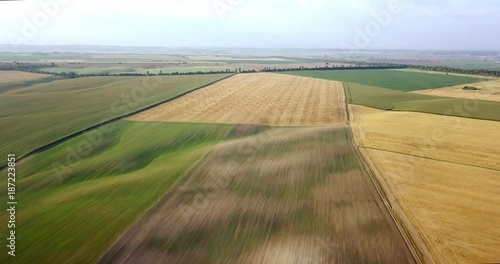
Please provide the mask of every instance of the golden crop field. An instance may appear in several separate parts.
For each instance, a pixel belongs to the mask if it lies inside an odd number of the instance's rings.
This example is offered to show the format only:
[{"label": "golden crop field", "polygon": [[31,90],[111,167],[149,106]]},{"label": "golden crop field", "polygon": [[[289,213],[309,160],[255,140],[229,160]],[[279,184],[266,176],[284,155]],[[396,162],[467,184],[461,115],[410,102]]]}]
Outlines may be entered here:
[{"label": "golden crop field", "polygon": [[[417,91],[413,91],[412,93],[428,95],[458,98],[472,99],[494,101],[500,101],[500,79],[495,79],[481,82],[462,85],[457,85],[453,86],[434,89],[423,90]],[[481,89],[479,90],[463,90],[463,86],[471,86]]]},{"label": "golden crop field", "polygon": [[351,124],[356,141],[382,184],[392,206],[419,244],[421,240],[433,260],[441,263],[489,263],[497,261],[500,254],[500,229],[498,225],[500,214],[500,146],[500,122],[417,113],[384,111],[350,104]]},{"label": "golden crop field", "polygon": [[0,71],[0,84],[15,82],[27,81],[39,79],[44,78],[49,76],[49,75],[34,73],[23,72],[17,71]]},{"label": "golden crop field", "polygon": [[399,205],[408,219],[413,225],[435,261],[439,263],[494,263],[499,261],[500,251],[500,175],[499,171],[417,157],[401,154],[371,149],[365,151],[381,175],[394,199],[390,203]]},{"label": "golden crop field", "polygon": [[352,127],[358,146],[369,148],[385,150],[421,157],[486,168],[500,170],[500,122],[454,117],[420,113],[375,110],[355,105],[350,105],[350,113],[354,115]]},{"label": "golden crop field", "polygon": [[132,117],[133,120],[146,121],[208,122],[213,123],[254,124],[285,126],[321,125],[345,123],[346,119],[345,102],[342,84],[338,82],[270,73],[257,73],[255,74],[239,74],[210,86],[194,92],[183,97]]}]

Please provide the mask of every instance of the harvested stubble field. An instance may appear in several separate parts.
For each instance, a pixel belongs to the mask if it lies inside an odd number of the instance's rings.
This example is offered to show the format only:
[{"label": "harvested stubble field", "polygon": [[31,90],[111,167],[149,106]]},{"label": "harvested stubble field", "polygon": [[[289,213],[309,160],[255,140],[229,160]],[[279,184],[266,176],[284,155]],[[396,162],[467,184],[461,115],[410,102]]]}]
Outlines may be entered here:
[{"label": "harvested stubble field", "polygon": [[173,101],[134,116],[132,120],[145,121],[165,121],[198,122],[244,124],[255,124],[279,126],[291,126],[341,124],[345,124],[346,118],[344,95],[342,84],[338,82],[276,74],[268,73],[259,73],[255,74],[239,74]]},{"label": "harvested stubble field", "polygon": [[358,145],[362,147],[385,150],[421,157],[486,168],[500,170],[500,122],[455,117],[420,113],[406,112],[383,111],[350,104],[350,113],[354,115],[352,128]]},{"label": "harvested stubble field", "polygon": [[32,73],[17,71],[0,71],[0,93],[3,93],[12,90],[26,87],[32,84],[41,83],[51,81],[57,79],[56,77],[50,75],[42,74]]},{"label": "harvested stubble field", "polygon": [[49,75],[41,74],[24,72],[16,71],[0,71],[0,85],[7,83],[11,83],[27,81],[35,80],[45,78],[51,76]]},{"label": "harvested stubble field", "polygon": [[500,258],[500,228],[498,220],[500,219],[500,175],[499,171],[405,155],[396,153],[370,149],[366,149],[367,154],[374,164],[393,197],[393,203],[397,203],[402,209],[405,215],[414,226],[436,263],[497,263]]},{"label": "harvested stubble field", "polygon": [[[437,96],[471,99],[491,101],[496,101],[500,102],[500,79],[495,79],[486,81],[468,84],[451,86],[435,89],[422,90],[418,91],[414,91],[411,93],[419,94]],[[470,86],[475,87],[481,90],[463,90],[464,86]]]},{"label": "harvested stubble field", "polygon": [[498,222],[500,210],[498,191],[500,187],[500,123],[496,122],[418,113],[390,112],[360,106],[350,105],[351,124],[357,144],[364,150],[366,158],[372,161],[373,168],[382,182],[393,206],[402,210],[403,214],[417,233],[424,243],[432,258],[439,263],[489,263],[498,261],[500,244]]},{"label": "harvested stubble field", "polygon": [[120,238],[102,258],[100,263],[331,263],[413,263],[412,258],[369,178],[361,167],[344,128],[279,128],[268,130],[250,137],[233,140],[220,145],[189,174],[185,181],[178,185]]}]

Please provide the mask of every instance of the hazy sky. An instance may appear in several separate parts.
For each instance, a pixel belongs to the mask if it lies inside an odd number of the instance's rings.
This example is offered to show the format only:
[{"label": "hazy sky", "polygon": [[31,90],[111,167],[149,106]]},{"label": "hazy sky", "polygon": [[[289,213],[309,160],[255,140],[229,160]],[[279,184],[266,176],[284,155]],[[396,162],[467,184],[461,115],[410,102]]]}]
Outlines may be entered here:
[{"label": "hazy sky", "polygon": [[112,0],[44,0],[40,1],[0,1],[0,44],[79,44],[182,47],[250,47],[273,48],[348,48],[389,49],[500,50],[500,1],[494,0],[401,0],[397,1],[385,0],[178,0],[148,0],[134,1]]}]

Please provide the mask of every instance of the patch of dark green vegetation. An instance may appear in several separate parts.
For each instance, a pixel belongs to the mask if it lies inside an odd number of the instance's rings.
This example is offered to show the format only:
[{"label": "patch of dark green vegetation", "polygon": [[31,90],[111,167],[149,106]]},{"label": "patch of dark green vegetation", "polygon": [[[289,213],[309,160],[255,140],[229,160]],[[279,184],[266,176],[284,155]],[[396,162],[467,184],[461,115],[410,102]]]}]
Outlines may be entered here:
[{"label": "patch of dark green vegetation", "polygon": [[229,135],[229,138],[238,138],[245,137],[258,134],[263,132],[269,129],[270,128],[269,126],[257,125],[243,124],[239,124],[241,125],[237,125]]}]

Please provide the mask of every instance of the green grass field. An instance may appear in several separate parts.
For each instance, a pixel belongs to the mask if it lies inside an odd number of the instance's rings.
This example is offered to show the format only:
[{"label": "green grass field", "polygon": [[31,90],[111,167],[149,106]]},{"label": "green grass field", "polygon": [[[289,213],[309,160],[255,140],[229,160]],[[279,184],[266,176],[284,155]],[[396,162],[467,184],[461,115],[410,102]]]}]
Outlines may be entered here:
[{"label": "green grass field", "polygon": [[480,119],[500,121],[500,102],[465,99],[436,97],[409,93],[376,87],[357,84],[345,83],[346,90],[348,94],[349,103],[371,107],[385,110],[408,111],[428,113]]},{"label": "green grass field", "polygon": [[[218,143],[226,139],[234,127],[230,125],[174,123],[136,122],[120,121],[75,138],[47,151],[34,156],[18,164],[17,194],[17,256],[13,259],[6,254],[0,255],[0,263],[93,263],[129,225],[181,178]],[[3,209],[0,214],[0,223],[7,223],[7,212]],[[6,190],[2,188],[0,195],[5,205]],[[0,233],[6,234],[7,225],[0,225]],[[2,184],[6,186],[6,174],[1,174]]]},{"label": "green grass field", "polygon": [[[0,156],[4,156],[8,153],[14,153],[19,157],[37,148],[76,132],[104,121],[127,114],[168,99],[228,76],[228,75],[215,75],[170,76],[154,77],[94,77],[60,80],[35,85],[0,94],[0,117],[3,125],[0,136],[4,140],[0,149]],[[6,164],[3,160],[0,164]]]},{"label": "green grass field", "polygon": [[391,70],[320,70],[314,71],[301,71],[285,72],[288,74],[299,76],[332,80],[343,82],[360,84],[364,85],[380,87],[400,91],[411,91],[443,87],[467,83],[471,83],[480,81],[484,79],[478,78],[461,76],[433,74],[418,72]]}]

